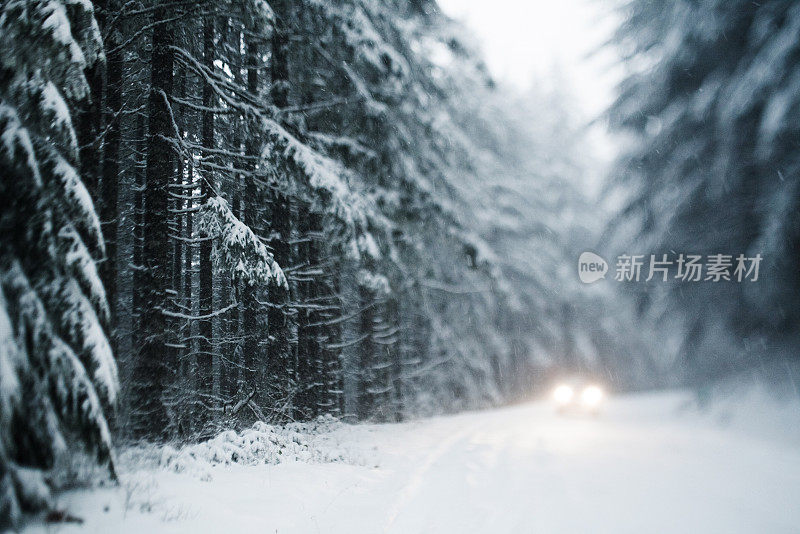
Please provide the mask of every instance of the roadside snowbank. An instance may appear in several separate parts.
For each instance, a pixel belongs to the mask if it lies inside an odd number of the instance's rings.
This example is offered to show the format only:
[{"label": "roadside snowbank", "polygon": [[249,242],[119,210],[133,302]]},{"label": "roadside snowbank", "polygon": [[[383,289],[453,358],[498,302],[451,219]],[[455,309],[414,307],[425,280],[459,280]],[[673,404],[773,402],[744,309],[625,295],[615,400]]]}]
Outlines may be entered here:
[{"label": "roadside snowbank", "polygon": [[338,462],[351,463],[353,459],[347,450],[337,445],[330,434],[344,425],[329,415],[307,423],[292,423],[284,426],[272,425],[262,422],[256,422],[252,427],[239,432],[231,430],[222,432],[210,440],[177,448],[168,445],[161,448],[159,456],[159,466],[177,473],[187,473],[203,480],[212,480],[211,466],[238,464],[250,466],[257,465],[274,465],[290,461],[310,463],[329,463]]}]

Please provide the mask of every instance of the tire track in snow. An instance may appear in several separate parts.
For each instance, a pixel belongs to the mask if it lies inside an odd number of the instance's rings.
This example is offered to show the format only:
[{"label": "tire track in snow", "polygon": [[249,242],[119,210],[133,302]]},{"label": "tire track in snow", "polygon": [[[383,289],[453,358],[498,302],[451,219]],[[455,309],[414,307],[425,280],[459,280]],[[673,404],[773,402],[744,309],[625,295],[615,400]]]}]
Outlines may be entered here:
[{"label": "tire track in snow", "polygon": [[457,442],[463,439],[481,425],[473,425],[466,429],[451,435],[440,443],[434,450],[429,453],[420,467],[413,472],[408,481],[402,489],[390,508],[383,531],[385,533],[389,532],[402,509],[414,498],[423,482],[426,474],[438,459],[451,449]]}]

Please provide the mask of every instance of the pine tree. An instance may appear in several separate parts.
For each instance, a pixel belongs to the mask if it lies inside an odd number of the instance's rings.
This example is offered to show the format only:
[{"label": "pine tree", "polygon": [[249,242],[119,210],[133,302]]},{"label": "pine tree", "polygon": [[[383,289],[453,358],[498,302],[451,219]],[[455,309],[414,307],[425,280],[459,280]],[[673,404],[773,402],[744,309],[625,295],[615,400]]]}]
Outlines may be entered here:
[{"label": "pine tree", "polygon": [[73,117],[94,98],[85,74],[102,62],[101,40],[91,5],[84,2],[6,1],[0,9],[0,202],[0,232],[4,236],[0,254],[0,461],[0,529],[19,521],[21,513],[49,506],[48,471],[85,452],[108,467],[114,477],[110,436],[104,413],[117,400],[117,369],[104,329],[110,317],[105,292],[95,266],[105,253],[100,225],[88,191],[77,171],[82,168]]},{"label": "pine tree", "polygon": [[797,325],[800,311],[796,297],[800,282],[796,267],[800,234],[796,212],[800,199],[798,159],[794,147],[800,132],[792,113],[800,101],[800,89],[794,81],[800,69],[798,32],[800,5],[778,1],[758,2],[705,0],[697,2],[671,2],[633,1],[624,7],[627,18],[616,39],[635,65],[653,65],[635,72],[623,83],[621,95],[610,111],[613,126],[638,140],[617,165],[618,185],[632,191],[622,215],[614,222],[616,243],[633,235],[641,248],[657,253],[672,251],[701,255],[722,254],[764,257],[758,282],[687,284],[676,281],[636,294],[639,308],[658,321],[672,321],[682,344],[674,372],[696,382],[748,368],[756,362],[796,359]]}]

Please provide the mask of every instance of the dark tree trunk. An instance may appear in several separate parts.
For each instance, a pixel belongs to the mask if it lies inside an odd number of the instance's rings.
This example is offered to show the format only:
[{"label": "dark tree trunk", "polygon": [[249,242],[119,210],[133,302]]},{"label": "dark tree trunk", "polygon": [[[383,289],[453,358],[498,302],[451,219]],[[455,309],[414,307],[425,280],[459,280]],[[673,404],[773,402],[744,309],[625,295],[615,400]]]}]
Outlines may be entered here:
[{"label": "dark tree trunk", "polygon": [[[133,395],[134,401],[132,420],[133,431],[136,436],[162,440],[167,437],[169,423],[163,400],[168,368],[172,358],[166,345],[168,324],[163,313],[167,309],[170,284],[170,257],[168,230],[168,188],[173,172],[173,154],[168,139],[172,134],[167,98],[171,95],[173,82],[173,52],[174,32],[170,25],[164,23],[154,26],[152,41],[151,88],[148,105],[149,113],[149,126],[147,145],[145,203],[143,231],[142,266],[143,297],[140,326],[141,338],[138,357],[134,371]],[[154,11],[155,21],[164,21],[170,16],[167,8],[161,3]]]},{"label": "dark tree trunk", "polygon": [[288,108],[289,82],[289,37],[286,23],[289,13],[285,0],[277,0],[271,4],[274,11],[278,17],[278,21],[272,35],[272,54],[271,73],[272,83],[270,88],[271,96],[274,105],[279,108]]},{"label": "dark tree trunk", "polygon": [[[258,287],[244,282],[241,293],[242,307],[242,331],[244,338],[242,345],[243,387],[248,390],[255,388],[257,392],[256,401],[263,403],[264,375],[264,360],[261,340],[265,332],[265,326],[262,315],[264,311],[257,301]],[[243,220],[254,232],[259,233],[261,220],[258,203],[261,199],[254,176],[247,176],[244,183]],[[249,92],[254,95],[258,92],[259,81],[258,74],[258,45],[253,39],[249,38],[246,51],[247,77],[247,87]],[[259,148],[258,139],[256,135],[258,123],[256,117],[248,117],[249,124],[248,133],[245,142],[245,155],[252,159],[257,155]],[[247,169],[251,172],[255,170],[255,166],[248,158]]]},{"label": "dark tree trunk", "polygon": [[[186,237],[184,232],[185,218],[185,204],[193,192],[186,188],[185,179],[188,161],[182,150],[175,157],[175,171],[170,186],[170,203],[169,225],[171,237],[170,247],[171,257],[171,297],[174,301],[171,307],[182,313],[192,315],[191,300],[185,295],[186,286],[184,278],[190,276],[190,272],[185,270],[183,254],[185,242],[179,237]],[[194,422],[191,403],[193,396],[186,389],[193,381],[194,374],[190,364],[189,330],[192,322],[172,317],[170,331],[175,356],[174,385],[169,401],[178,408],[175,412],[177,431],[180,436],[189,436],[194,429]],[[185,98],[187,73],[185,68],[176,67],[175,94],[177,98]],[[185,131],[185,109],[181,106],[172,109],[175,122],[176,136],[182,139]]]},{"label": "dark tree trunk", "polygon": [[332,344],[341,343],[342,337],[342,329],[340,319],[345,313],[341,297],[341,278],[339,274],[342,270],[341,261],[337,261],[333,263],[332,275],[330,280],[331,308],[326,317],[331,323],[325,326],[325,335],[321,341],[326,372],[326,387],[325,391],[326,407],[324,412],[336,415],[344,413],[344,382],[342,360],[342,351],[338,348],[330,348]]},{"label": "dark tree trunk", "polygon": [[391,399],[391,412],[396,422],[402,421],[403,407],[402,374],[402,352],[400,346],[400,331],[401,327],[399,305],[398,297],[390,297],[387,303],[387,320],[392,329],[392,340],[388,352],[390,359],[388,368],[389,372],[390,390],[389,395]]},{"label": "dark tree trunk", "polygon": [[[222,352],[227,356],[219,359],[220,367],[219,387],[222,398],[231,399],[235,396],[243,379],[243,367],[240,362],[242,353],[241,326],[243,310],[241,281],[235,276],[226,275],[226,280],[237,304],[235,311],[227,314],[223,323],[225,335],[225,345]],[[236,22],[230,19],[226,24],[225,33],[226,45],[231,54],[231,68],[233,82],[238,86],[243,86],[241,71],[244,55],[241,50],[241,32]],[[237,171],[229,181],[230,208],[236,217],[245,223],[242,209],[242,189],[243,173]],[[235,114],[226,124],[231,140],[232,150],[239,154],[243,149],[243,141],[248,133],[244,129],[243,118]],[[234,165],[237,169],[243,164],[236,158]]]},{"label": "dark tree trunk", "polygon": [[[191,197],[191,191],[184,188],[184,176],[186,172],[186,164],[182,153],[176,159],[176,171],[172,182],[173,188],[171,196],[172,204],[171,222],[173,235],[178,236],[183,235],[184,213],[184,197]],[[172,286],[175,292],[176,302],[184,306],[184,299],[182,293],[184,287],[182,283],[184,272],[182,259],[182,244],[180,240],[173,238],[172,247]],[[187,75],[185,69],[179,69],[176,95],[181,98],[186,98],[186,79]],[[183,136],[184,126],[184,111],[182,107],[175,112],[176,123],[178,130],[177,135]]]},{"label": "dark tree trunk", "polygon": [[[268,315],[269,346],[268,355],[268,380],[275,390],[275,398],[282,397],[290,393],[293,387],[293,368],[290,350],[290,337],[289,292],[284,286],[272,286],[270,290],[270,305]],[[289,203],[286,197],[278,193],[273,193],[271,201],[272,212],[270,230],[273,237],[270,242],[275,261],[284,268],[291,264],[291,251],[289,243],[291,231]]]},{"label": "dark tree trunk", "polygon": [[320,276],[315,272],[319,263],[319,256],[317,242],[321,232],[321,222],[319,214],[310,212],[301,213],[298,222],[298,232],[304,241],[298,247],[297,259],[303,266],[297,285],[297,296],[300,305],[297,314],[298,362],[297,372],[298,390],[297,404],[298,414],[301,418],[310,419],[317,415],[319,406],[323,401],[321,396],[324,379],[324,373],[318,336],[320,313],[313,308],[321,304],[319,286],[322,281]]},{"label": "dark tree trunk", "polygon": [[375,379],[373,370],[375,346],[373,339],[373,332],[375,319],[374,304],[374,295],[372,291],[363,287],[359,287],[360,303],[363,310],[360,315],[360,332],[364,338],[359,346],[359,379],[357,385],[357,392],[358,404],[357,415],[360,420],[364,420],[373,415],[374,403],[372,389],[375,385]]},{"label": "dark tree trunk", "polygon": [[[183,290],[184,304],[187,313],[192,316],[195,312],[194,283],[196,248],[188,241],[183,241],[183,250],[184,276],[183,280],[184,286]],[[184,367],[187,371],[187,383],[192,383],[191,377],[197,376],[197,352],[199,348],[195,335],[196,325],[193,321],[189,321],[184,326],[185,358]],[[193,220],[191,210],[195,207],[192,199],[194,188],[188,188],[183,189],[187,193],[185,201],[185,210],[183,234],[187,240],[193,239]],[[194,185],[194,169],[191,162],[186,161],[185,186]],[[194,429],[194,424],[189,426]]]},{"label": "dark tree trunk", "polygon": [[[198,369],[198,385],[201,398],[212,394],[213,384],[213,356],[214,350],[212,318],[208,317],[199,321],[199,335],[200,345],[197,357]],[[199,312],[200,316],[209,316],[213,309],[212,241],[204,240],[200,242]],[[215,120],[214,113],[206,108],[214,107],[214,90],[209,84],[203,83],[203,104],[205,108],[202,113],[202,146],[206,149],[214,149]],[[208,16],[203,25],[203,62],[205,67],[212,71],[214,67],[214,17]],[[205,202],[211,197],[214,177],[209,165],[204,165],[201,180],[201,196]],[[214,160],[210,150],[204,152],[202,162],[206,164]],[[204,413],[199,415],[202,421],[208,415]]]},{"label": "dark tree trunk", "polygon": [[105,104],[105,138],[101,171],[101,191],[100,216],[102,223],[102,229],[106,244],[106,258],[100,267],[100,273],[105,287],[111,313],[111,319],[109,327],[112,346],[116,349],[116,328],[117,280],[118,222],[118,200],[120,167],[119,163],[121,139],[121,127],[123,60],[122,51],[118,50],[117,33],[116,28],[103,28],[108,37],[105,43],[107,66],[106,99]]},{"label": "dark tree trunk", "polygon": [[[268,364],[268,379],[276,389],[276,397],[290,394],[294,386],[293,381],[294,374],[290,350],[290,336],[289,293],[287,289],[275,286],[270,290],[270,307],[268,315],[269,341]],[[291,238],[291,212],[289,199],[276,188],[273,188],[270,201],[271,209],[270,233],[272,237],[270,244],[275,259],[280,266],[285,268],[291,265],[291,251],[289,243]],[[279,22],[273,33],[271,74],[272,78],[271,95],[274,104],[280,108],[288,107],[288,36],[283,22]],[[281,1],[272,6],[281,19],[285,20],[288,11]]]},{"label": "dark tree trunk", "polygon": [[[140,333],[142,305],[145,300],[145,290],[143,274],[144,215],[144,193],[146,185],[145,165],[138,160],[134,162],[135,184],[134,188],[133,229],[133,257],[132,266],[133,274],[132,307],[133,347],[139,347],[141,339]],[[136,131],[137,147],[135,152],[142,155],[146,154],[147,146],[146,121],[143,113],[138,113],[136,121]]]}]

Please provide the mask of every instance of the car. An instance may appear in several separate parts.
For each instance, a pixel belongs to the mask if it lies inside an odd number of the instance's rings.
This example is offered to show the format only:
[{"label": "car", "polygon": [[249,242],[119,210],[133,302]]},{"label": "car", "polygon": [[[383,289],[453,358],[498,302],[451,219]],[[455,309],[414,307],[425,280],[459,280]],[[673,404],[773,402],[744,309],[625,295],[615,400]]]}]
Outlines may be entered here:
[{"label": "car", "polygon": [[555,404],[557,413],[561,414],[574,413],[584,413],[592,415],[598,415],[606,398],[606,393],[603,387],[599,383],[585,379],[568,379],[560,381],[552,391],[552,399]]}]

